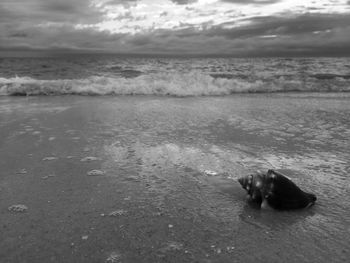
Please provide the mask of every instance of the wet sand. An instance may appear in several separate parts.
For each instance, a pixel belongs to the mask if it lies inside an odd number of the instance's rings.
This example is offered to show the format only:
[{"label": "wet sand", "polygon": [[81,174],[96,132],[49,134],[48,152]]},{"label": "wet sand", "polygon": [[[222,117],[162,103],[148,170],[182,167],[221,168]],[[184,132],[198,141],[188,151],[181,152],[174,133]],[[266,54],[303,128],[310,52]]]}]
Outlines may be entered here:
[{"label": "wet sand", "polygon": [[[109,97],[82,97],[76,96],[18,98],[0,97],[0,260],[4,262],[346,262],[350,255],[350,241],[349,164],[350,108],[348,99],[341,96],[323,97],[289,95],[251,95],[209,98]],[[308,210],[282,212],[261,210],[246,202],[244,192],[236,180],[240,176],[259,169],[263,170],[273,168],[285,173],[304,189],[315,193],[318,198],[316,205]],[[28,210],[20,212],[8,211],[9,206],[18,204],[25,205]]]}]

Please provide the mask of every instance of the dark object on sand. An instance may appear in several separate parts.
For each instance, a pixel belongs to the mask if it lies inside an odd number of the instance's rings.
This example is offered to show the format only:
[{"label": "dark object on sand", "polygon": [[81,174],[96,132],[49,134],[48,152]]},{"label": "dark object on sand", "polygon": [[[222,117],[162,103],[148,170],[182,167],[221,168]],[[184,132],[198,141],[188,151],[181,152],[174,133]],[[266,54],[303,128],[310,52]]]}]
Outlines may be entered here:
[{"label": "dark object on sand", "polygon": [[314,205],[317,198],[314,194],[304,192],[294,183],[287,177],[273,170],[268,170],[267,174],[259,173],[242,177],[237,180],[247,192],[249,199],[258,204],[263,208],[271,207],[280,210],[285,210],[305,208]]}]

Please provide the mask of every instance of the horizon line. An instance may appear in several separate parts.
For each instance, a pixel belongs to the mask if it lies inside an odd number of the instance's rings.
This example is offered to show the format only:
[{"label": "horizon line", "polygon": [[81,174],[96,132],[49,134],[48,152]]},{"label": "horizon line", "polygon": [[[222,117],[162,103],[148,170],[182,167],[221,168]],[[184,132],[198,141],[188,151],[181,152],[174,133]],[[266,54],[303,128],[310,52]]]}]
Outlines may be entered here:
[{"label": "horizon line", "polygon": [[281,51],[273,52],[267,52],[269,51],[261,52],[257,51],[253,52],[247,52],[243,54],[231,53],[177,53],[164,53],[128,52],[130,53],[122,52],[101,51],[71,50],[57,50],[35,49],[37,50],[0,49],[0,58],[19,58],[40,57],[44,58],[47,57],[70,56],[99,56],[134,57],[147,57],[182,58],[188,57],[193,58],[206,58],[204,57],[213,58],[215,57],[220,58],[275,58],[284,58],[323,57],[350,57],[350,52],[316,52],[292,52],[294,51],[286,52]]}]

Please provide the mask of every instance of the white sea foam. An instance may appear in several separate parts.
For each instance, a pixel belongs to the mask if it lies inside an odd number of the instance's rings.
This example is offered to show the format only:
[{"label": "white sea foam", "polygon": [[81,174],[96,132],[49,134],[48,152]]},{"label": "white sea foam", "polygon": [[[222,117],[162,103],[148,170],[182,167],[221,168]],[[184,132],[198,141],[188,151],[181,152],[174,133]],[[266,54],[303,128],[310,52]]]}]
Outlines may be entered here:
[{"label": "white sea foam", "polygon": [[248,80],[231,78],[216,78],[200,72],[193,71],[185,74],[177,72],[158,73],[143,75],[133,78],[113,77],[93,76],[83,79],[71,79],[41,80],[28,77],[0,78],[0,95],[21,95],[25,96],[40,95],[67,95],[71,94],[80,95],[158,95],[163,96],[167,95],[174,96],[204,96],[227,95],[237,93],[258,93],[281,92],[299,91],[310,92],[350,92],[350,85],[342,85],[343,82],[325,83],[325,86],[321,83],[311,81],[307,83],[303,80],[286,80],[282,77],[271,79]]}]

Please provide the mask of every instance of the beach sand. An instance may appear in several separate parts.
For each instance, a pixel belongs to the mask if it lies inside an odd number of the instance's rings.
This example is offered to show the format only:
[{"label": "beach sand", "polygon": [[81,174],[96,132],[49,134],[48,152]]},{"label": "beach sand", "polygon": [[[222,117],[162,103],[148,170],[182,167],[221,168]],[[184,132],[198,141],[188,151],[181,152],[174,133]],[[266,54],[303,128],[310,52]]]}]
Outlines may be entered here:
[{"label": "beach sand", "polygon": [[[223,97],[189,98],[143,97],[106,97],[61,96],[53,97],[0,97],[0,262],[6,262],[346,262],[350,255],[350,205],[349,201],[350,143],[350,104],[342,95],[322,96],[288,94],[270,95],[255,94]],[[238,177],[259,169],[264,170],[273,168],[285,173],[303,189],[315,193],[318,198],[316,205],[308,210],[280,212],[276,211],[263,211],[246,202],[245,193],[237,181]],[[21,212],[8,210],[13,205],[25,205],[27,209]]]}]

